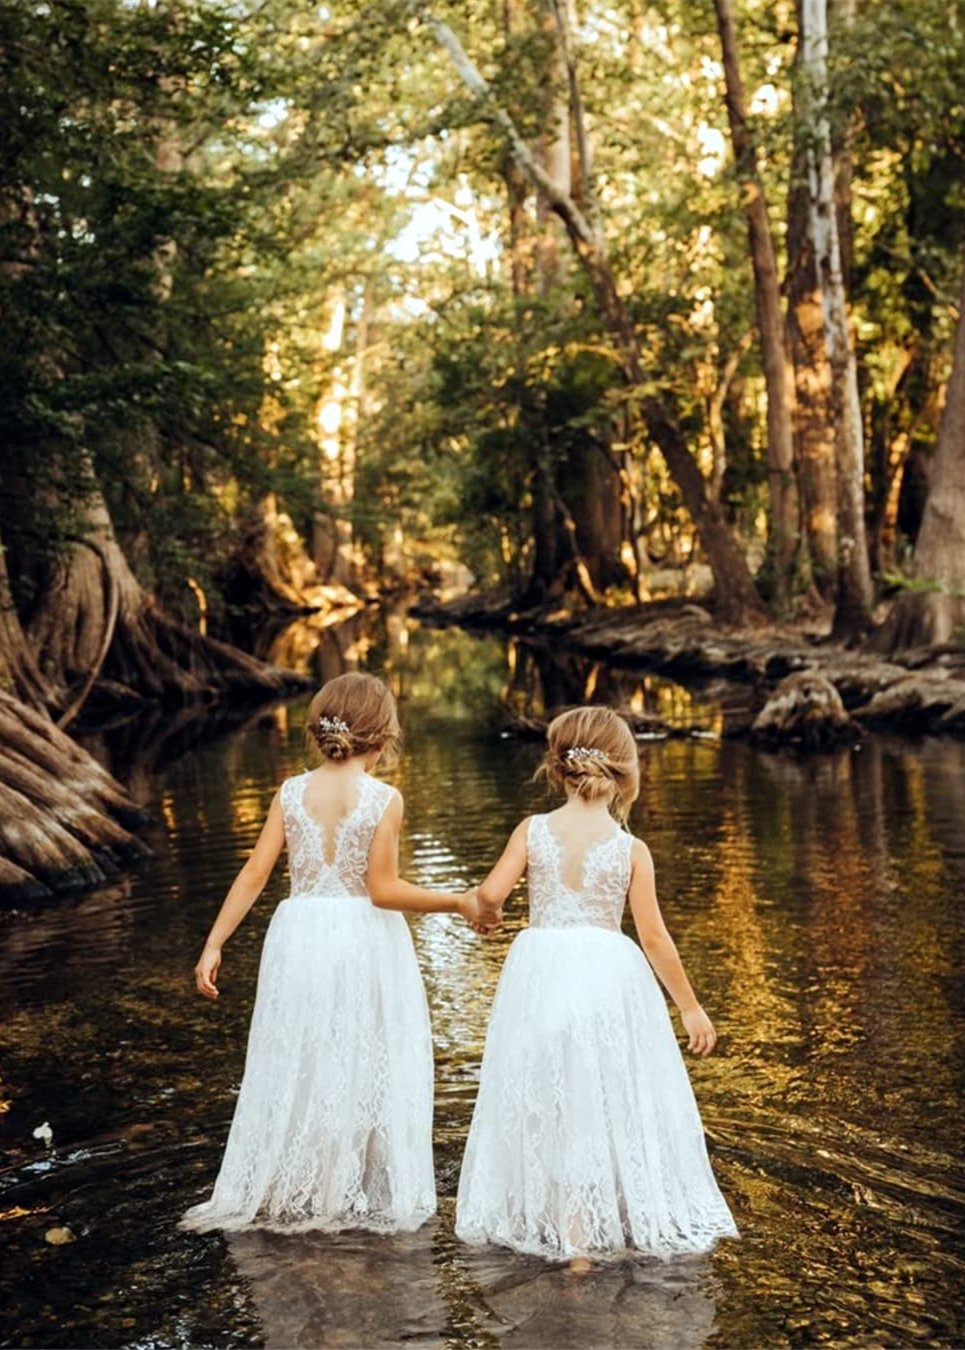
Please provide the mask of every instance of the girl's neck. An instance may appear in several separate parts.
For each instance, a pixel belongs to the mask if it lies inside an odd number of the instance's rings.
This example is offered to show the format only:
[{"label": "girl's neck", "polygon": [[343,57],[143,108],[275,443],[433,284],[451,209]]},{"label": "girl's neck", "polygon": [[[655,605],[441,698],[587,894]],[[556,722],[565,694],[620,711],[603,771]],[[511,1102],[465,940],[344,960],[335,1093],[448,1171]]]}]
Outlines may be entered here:
[{"label": "girl's neck", "polygon": [[587,801],[573,793],[566,792],[566,801],[560,809],[566,811],[569,815],[577,816],[588,821],[595,820],[612,820],[608,802],[603,799]]},{"label": "girl's neck", "polygon": [[368,771],[371,766],[369,762],[369,757],[360,755],[341,761],[336,761],[324,759],[315,772],[321,771],[327,775],[331,774],[346,778],[352,778],[359,777]]}]

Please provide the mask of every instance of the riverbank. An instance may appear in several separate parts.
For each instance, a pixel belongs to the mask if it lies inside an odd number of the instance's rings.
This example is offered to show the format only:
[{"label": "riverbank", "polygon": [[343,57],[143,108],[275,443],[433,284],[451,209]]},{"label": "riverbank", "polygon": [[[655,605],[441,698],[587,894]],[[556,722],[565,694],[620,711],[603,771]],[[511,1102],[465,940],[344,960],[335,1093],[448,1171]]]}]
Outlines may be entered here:
[{"label": "riverbank", "polygon": [[565,608],[514,610],[508,603],[481,596],[470,596],[445,604],[423,599],[412,612],[424,622],[509,633],[621,666],[646,669],[668,675],[684,685],[722,679],[751,687],[755,714],[735,729],[761,739],[809,741],[801,727],[821,726],[815,745],[852,738],[864,729],[885,729],[904,734],[947,734],[965,737],[965,646],[920,648],[887,660],[867,650],[847,648],[830,641],[816,624],[813,628],[772,625],[747,629],[722,628],[707,608],[691,601],[671,600],[624,608],[599,607],[576,612]]}]

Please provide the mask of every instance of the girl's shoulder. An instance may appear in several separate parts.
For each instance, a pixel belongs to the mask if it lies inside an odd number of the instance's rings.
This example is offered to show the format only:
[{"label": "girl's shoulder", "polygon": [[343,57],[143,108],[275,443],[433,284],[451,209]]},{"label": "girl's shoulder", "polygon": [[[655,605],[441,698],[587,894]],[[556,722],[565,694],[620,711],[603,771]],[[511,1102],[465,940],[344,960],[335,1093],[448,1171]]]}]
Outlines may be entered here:
[{"label": "girl's shoulder", "polygon": [[304,785],[312,773],[312,769],[305,769],[282,779],[277,791],[283,800],[299,787]]},{"label": "girl's shoulder", "polygon": [[404,814],[404,798],[399,789],[393,785],[368,773],[364,773],[363,780],[374,801],[384,816],[394,811],[398,813],[400,817]]},{"label": "girl's shoulder", "polygon": [[509,836],[507,847],[514,846],[521,846],[527,850],[531,839],[533,826],[546,817],[540,813],[533,813],[520,820]]},{"label": "girl's shoulder", "polygon": [[631,864],[653,872],[653,861],[651,852],[645,841],[627,831],[627,836],[630,841],[630,850]]}]

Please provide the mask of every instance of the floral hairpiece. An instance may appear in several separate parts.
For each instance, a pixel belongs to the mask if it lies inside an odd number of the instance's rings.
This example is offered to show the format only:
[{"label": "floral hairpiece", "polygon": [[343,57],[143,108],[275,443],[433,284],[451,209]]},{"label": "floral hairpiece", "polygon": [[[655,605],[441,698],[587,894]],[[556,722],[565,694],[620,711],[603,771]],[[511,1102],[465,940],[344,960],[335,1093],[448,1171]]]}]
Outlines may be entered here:
[{"label": "floral hairpiece", "polygon": [[578,745],[567,749],[564,755],[564,759],[569,762],[574,762],[585,759],[600,760],[605,760],[607,756],[603,751],[597,748],[581,746]]},{"label": "floral hairpiece", "polygon": [[331,732],[345,733],[349,732],[349,727],[346,721],[339,717],[320,716],[318,719],[318,725],[321,730]]}]

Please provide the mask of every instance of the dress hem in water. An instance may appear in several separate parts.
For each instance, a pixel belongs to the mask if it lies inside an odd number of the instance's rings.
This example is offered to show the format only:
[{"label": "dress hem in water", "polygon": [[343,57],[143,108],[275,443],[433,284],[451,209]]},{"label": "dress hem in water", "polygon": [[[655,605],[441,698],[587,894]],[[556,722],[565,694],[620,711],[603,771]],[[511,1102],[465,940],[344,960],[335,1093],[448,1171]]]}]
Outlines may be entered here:
[{"label": "dress hem in water", "polygon": [[198,1213],[190,1209],[178,1222],[178,1228],[184,1231],[206,1232],[211,1231],[268,1231],[282,1234],[291,1233],[318,1232],[334,1234],[356,1231],[387,1234],[415,1231],[435,1216],[436,1208],[427,1208],[404,1217],[347,1214],[330,1218],[321,1216],[289,1219],[232,1214]]},{"label": "dress hem in water", "polygon": [[502,1248],[524,1256],[536,1257],[547,1261],[564,1263],[577,1259],[587,1259],[596,1262],[619,1262],[631,1259],[655,1259],[668,1261],[684,1257],[710,1254],[721,1241],[735,1241],[740,1239],[740,1231],[734,1226],[716,1233],[704,1242],[678,1245],[662,1244],[657,1247],[629,1245],[622,1247],[568,1247],[563,1251],[559,1247],[536,1243],[517,1242],[505,1237],[497,1237],[482,1231],[456,1230],[456,1238],[466,1246],[477,1250],[484,1247]]}]

